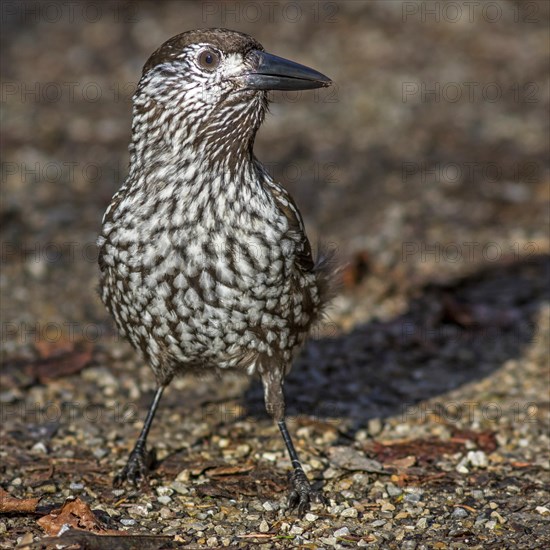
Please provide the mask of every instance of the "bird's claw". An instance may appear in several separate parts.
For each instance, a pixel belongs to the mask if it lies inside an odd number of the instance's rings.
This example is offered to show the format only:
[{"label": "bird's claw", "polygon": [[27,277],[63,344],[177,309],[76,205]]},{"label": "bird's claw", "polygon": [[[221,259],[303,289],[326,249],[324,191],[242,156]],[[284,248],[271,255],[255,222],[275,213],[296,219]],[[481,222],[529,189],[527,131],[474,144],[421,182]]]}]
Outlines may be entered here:
[{"label": "bird's claw", "polygon": [[296,468],[289,476],[292,488],[288,501],[288,506],[290,510],[296,509],[300,516],[304,515],[309,509],[312,500],[316,500],[324,503],[325,499],[321,492],[314,490],[311,486],[304,471],[300,468]]},{"label": "bird's claw", "polygon": [[113,481],[113,485],[116,489],[127,482],[135,486],[139,486],[147,479],[150,468],[155,461],[156,455],[155,451],[148,452],[145,447],[137,447],[132,450],[125,466],[115,477]]}]

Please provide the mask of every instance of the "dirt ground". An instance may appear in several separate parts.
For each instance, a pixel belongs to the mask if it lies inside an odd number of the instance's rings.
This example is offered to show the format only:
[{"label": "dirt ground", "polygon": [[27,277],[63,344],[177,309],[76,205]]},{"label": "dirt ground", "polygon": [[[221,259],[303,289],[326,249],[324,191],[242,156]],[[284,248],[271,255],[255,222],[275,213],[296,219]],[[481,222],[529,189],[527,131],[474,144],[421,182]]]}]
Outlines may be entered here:
[{"label": "dirt ground", "polygon": [[[549,438],[549,181],[548,74],[549,4],[543,1],[459,2],[366,1],[248,2],[35,2],[2,2],[2,199],[0,213],[2,236],[2,366],[0,382],[0,548],[45,548],[336,548],[363,547],[384,549],[543,548],[550,547]],[[131,118],[131,97],[146,58],[162,41],[186,29],[217,26],[249,32],[271,52],[316,68],[334,79],[334,88],[312,92],[274,94],[270,113],[257,139],[256,154],[298,201],[313,241],[321,239],[335,249],[342,267],[342,285],[326,320],[312,334],[286,382],[290,429],[308,474],[327,499],[301,518],[286,509],[289,464],[278,430],[264,412],[260,382],[241,376],[178,378],[166,392],[148,441],[158,455],[149,483],[140,490],[112,489],[113,474],[122,466],[138,432],[154,390],[153,374],[116,332],[97,295],[96,239],[104,210],[126,174]]]}]

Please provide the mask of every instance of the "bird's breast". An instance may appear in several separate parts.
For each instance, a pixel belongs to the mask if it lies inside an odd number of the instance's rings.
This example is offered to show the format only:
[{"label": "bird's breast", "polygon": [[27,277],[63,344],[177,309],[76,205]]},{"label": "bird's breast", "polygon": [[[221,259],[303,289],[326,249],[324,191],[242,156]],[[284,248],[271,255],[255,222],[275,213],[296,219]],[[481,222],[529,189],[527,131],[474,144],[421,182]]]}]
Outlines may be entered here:
[{"label": "bird's breast", "polygon": [[[290,353],[302,339],[315,315],[317,288],[314,274],[302,272],[297,266],[297,242],[284,215],[270,199],[260,201],[254,196],[235,205],[226,193],[222,199],[218,196],[215,211],[210,210],[208,201],[196,201],[191,208],[182,201],[134,196],[122,201],[105,223],[100,241],[100,253],[103,263],[101,285],[103,299],[113,314],[119,327],[135,346],[142,349],[151,362],[159,361],[158,346],[177,362],[207,361],[220,366],[238,366],[243,357],[267,356]],[[137,208],[146,198],[148,206]]]}]

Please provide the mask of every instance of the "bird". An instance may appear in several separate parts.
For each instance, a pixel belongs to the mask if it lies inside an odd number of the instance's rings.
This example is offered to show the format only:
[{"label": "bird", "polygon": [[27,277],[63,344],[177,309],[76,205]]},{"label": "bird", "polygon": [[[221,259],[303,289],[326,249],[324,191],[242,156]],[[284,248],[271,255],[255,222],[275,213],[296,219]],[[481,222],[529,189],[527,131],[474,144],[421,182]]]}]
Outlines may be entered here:
[{"label": "bird", "polygon": [[163,393],[175,375],[236,370],[261,378],[266,410],[278,426],[291,461],[289,509],[304,513],[319,493],[311,488],[286,425],[283,385],[297,351],[301,348],[312,326],[321,319],[333,293],[333,269],[330,255],[321,249],[314,255],[298,207],[286,189],[274,180],[253,153],[255,137],[268,109],[270,90],[308,90],[330,86],[333,81],[316,70],[266,52],[262,45],[249,35],[225,28],[189,30],[170,38],[148,57],[133,98],[133,114],[128,175],[106,209],[98,239],[99,294],[119,330],[153,370],[157,387],[140,434],[124,468],[114,478],[114,486],[144,483],[152,464],[146,440]]}]

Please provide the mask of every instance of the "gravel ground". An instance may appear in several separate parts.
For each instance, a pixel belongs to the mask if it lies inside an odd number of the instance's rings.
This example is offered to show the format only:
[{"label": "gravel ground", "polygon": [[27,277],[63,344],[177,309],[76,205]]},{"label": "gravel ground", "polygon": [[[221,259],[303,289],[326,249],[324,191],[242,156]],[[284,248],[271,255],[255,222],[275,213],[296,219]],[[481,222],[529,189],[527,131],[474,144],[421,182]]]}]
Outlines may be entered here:
[{"label": "gravel ground", "polygon": [[[492,8],[473,3],[409,2],[265,2],[53,3],[5,2],[2,6],[2,296],[1,445],[0,548],[49,548],[296,547],[309,548],[547,548],[550,544],[548,349],[550,252],[548,228],[548,4],[544,2],[491,2]],[[112,490],[112,474],[124,464],[155,388],[151,372],[117,335],[96,294],[95,241],[102,213],[126,172],[132,92],[145,59],[163,40],[186,29],[222,25],[253,34],[269,51],[305,63],[332,77],[337,85],[328,92],[274,95],[272,113],[259,134],[256,153],[297,198],[311,234],[335,247],[343,267],[341,289],[326,320],[314,331],[287,381],[289,425],[308,474],[328,500],[299,519],[286,508],[288,460],[278,431],[264,412],[260,383],[241,376],[181,378],[168,388],[149,438],[158,456],[149,484],[140,491]]]}]

